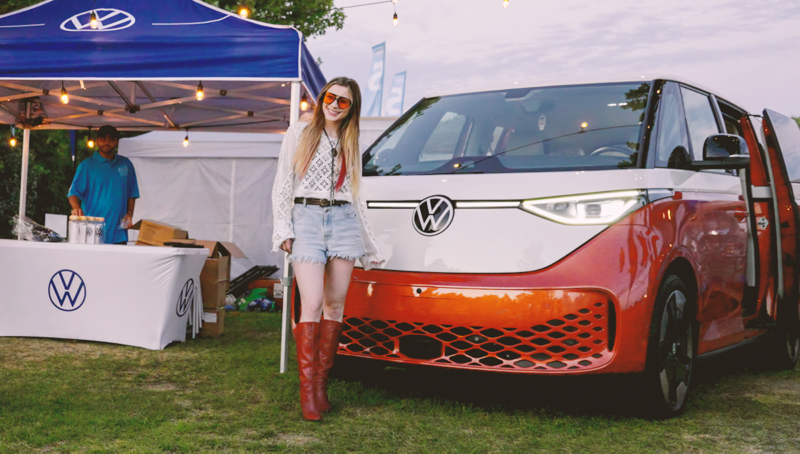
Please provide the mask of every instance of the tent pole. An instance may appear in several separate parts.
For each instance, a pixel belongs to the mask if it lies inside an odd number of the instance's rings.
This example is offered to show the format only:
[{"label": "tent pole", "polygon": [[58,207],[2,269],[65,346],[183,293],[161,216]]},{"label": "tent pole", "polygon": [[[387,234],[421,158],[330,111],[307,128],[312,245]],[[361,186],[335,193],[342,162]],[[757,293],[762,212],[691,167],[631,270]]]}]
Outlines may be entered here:
[{"label": "tent pole", "polygon": [[[20,194],[19,215],[20,223],[26,214],[27,183],[30,140],[30,125],[24,125],[21,173],[20,182]],[[30,115],[30,103],[26,103],[26,123],[29,119]],[[22,232],[19,228],[18,240],[22,240]]]},{"label": "tent pole", "polygon": [[[285,373],[288,365],[288,334],[291,324],[290,314],[292,306],[293,271],[290,263],[288,259],[288,254],[284,254],[284,262],[282,283],[284,288],[281,333],[281,348],[280,373]],[[295,124],[299,119],[300,90],[301,91],[300,81],[291,82],[290,121],[290,125]]]}]

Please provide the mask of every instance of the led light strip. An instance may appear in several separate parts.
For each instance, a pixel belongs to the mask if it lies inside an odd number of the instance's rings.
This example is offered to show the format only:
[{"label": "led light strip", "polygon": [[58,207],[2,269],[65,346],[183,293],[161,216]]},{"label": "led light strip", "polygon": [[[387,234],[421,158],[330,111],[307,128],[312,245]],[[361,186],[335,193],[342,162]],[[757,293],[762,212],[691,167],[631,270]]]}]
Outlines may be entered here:
[{"label": "led light strip", "polygon": [[518,208],[521,202],[519,201],[458,201],[455,203],[457,208]]}]

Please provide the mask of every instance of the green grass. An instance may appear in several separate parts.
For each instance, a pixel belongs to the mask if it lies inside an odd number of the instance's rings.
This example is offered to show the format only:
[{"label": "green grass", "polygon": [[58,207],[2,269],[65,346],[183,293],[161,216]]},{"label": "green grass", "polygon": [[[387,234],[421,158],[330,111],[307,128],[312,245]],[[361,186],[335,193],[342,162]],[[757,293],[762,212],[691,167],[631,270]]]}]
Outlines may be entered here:
[{"label": "green grass", "polygon": [[278,374],[280,315],[247,313],[228,316],[225,336],[218,339],[200,339],[154,351],[107,344],[41,339],[0,338],[0,452],[130,452],[308,451],[331,452],[515,452],[548,451],[571,452],[800,451],[800,371],[774,373],[746,367],[753,355],[738,352],[700,367],[687,414],[667,422],[638,419],[632,411],[628,383],[615,377],[575,378],[547,378],[428,369],[388,368],[381,373],[353,373],[332,383],[333,412],[320,424],[304,422],[300,416],[295,365],[284,375]]}]

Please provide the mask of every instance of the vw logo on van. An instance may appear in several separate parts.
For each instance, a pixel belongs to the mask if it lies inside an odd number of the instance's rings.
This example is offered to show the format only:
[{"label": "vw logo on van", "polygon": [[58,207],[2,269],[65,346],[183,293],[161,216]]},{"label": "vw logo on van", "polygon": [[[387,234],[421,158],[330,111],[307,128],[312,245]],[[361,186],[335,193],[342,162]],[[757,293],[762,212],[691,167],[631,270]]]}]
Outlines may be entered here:
[{"label": "vw logo on van", "polygon": [[[79,13],[64,21],[61,25],[62,30],[74,32],[104,32],[121,30],[132,26],[135,22],[134,16],[127,12],[111,8],[100,8]],[[91,15],[93,10],[95,12],[97,23],[96,29],[91,28]]]},{"label": "vw logo on van", "polygon": [[448,228],[452,221],[454,216],[454,208],[452,202],[447,198],[443,196],[431,196],[421,201],[414,211],[412,223],[419,234],[426,236],[433,236],[441,233]]},{"label": "vw logo on van", "polygon": [[64,269],[56,273],[51,279],[48,286],[48,293],[51,302],[57,309],[68,312],[74,311],[80,308],[86,300],[86,287],[84,282],[80,275],[73,271]]},{"label": "vw logo on van", "polygon": [[194,283],[193,279],[189,279],[184,285],[180,293],[177,301],[176,310],[176,314],[180,317],[184,316],[187,312],[191,304],[194,299],[194,294],[195,290]]}]

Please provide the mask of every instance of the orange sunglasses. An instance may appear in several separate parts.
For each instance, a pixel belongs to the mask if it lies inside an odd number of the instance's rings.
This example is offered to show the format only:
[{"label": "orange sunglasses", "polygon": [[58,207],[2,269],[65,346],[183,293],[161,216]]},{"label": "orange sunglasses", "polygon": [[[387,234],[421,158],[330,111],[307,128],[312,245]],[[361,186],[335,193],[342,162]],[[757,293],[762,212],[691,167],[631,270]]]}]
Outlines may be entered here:
[{"label": "orange sunglasses", "polygon": [[336,101],[339,108],[345,110],[349,108],[352,104],[352,101],[349,99],[341,96],[337,96],[334,94],[329,92],[325,92],[323,99],[324,104],[331,104]]}]

